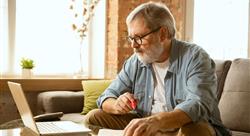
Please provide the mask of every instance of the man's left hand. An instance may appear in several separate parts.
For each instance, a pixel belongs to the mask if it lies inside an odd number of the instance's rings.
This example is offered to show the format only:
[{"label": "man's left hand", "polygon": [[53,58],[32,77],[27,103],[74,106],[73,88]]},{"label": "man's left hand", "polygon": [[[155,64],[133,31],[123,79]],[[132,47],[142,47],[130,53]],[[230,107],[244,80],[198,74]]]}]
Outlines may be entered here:
[{"label": "man's left hand", "polygon": [[160,120],[159,120],[154,116],[150,116],[152,117],[148,117],[139,119],[133,119],[127,126],[124,131],[124,136],[151,136],[155,134],[156,134],[156,132],[160,129],[159,126]]}]

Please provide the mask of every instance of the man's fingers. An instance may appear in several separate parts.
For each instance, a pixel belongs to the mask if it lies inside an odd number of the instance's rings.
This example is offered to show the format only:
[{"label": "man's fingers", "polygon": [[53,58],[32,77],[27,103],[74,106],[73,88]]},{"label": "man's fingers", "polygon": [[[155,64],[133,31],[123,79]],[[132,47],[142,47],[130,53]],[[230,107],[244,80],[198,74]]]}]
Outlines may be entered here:
[{"label": "man's fingers", "polygon": [[125,127],[124,132],[124,136],[130,136],[131,134],[132,133],[128,131],[131,131],[130,128],[132,125],[134,120],[130,120],[132,121]]},{"label": "man's fingers", "polygon": [[148,125],[144,123],[140,125],[134,130],[134,132],[133,136],[144,136],[144,134],[145,136],[144,131],[145,133]]},{"label": "man's fingers", "polygon": [[127,103],[121,102],[120,105],[124,110],[128,112],[132,110],[131,108]]},{"label": "man's fingers", "polygon": [[122,114],[127,113],[130,111],[127,107],[126,109],[126,105],[125,107],[124,105],[121,101],[121,103],[118,103],[117,106],[118,106],[117,109],[119,112],[120,113]]},{"label": "man's fingers", "polygon": [[118,98],[117,101],[119,103],[120,107],[123,107],[121,108],[127,112],[132,111],[130,110],[134,110],[133,109],[131,105],[131,101],[134,101],[133,94],[126,92],[128,93],[125,93]]},{"label": "man's fingers", "polygon": [[132,110],[135,108],[132,108],[137,106],[131,104],[134,103],[135,104],[136,103],[136,99],[134,98],[133,94],[129,93],[125,93],[123,99],[124,97],[123,102],[126,103],[126,107],[128,107],[130,112]]},{"label": "man's fingers", "polygon": [[117,109],[118,114],[122,114],[127,113],[134,109],[135,109],[136,105],[136,98],[135,100],[134,95],[128,92],[125,93],[119,96],[117,100],[115,105]]},{"label": "man's fingers", "polygon": [[135,129],[138,127],[139,123],[139,119],[133,119],[126,127],[124,131],[124,136],[133,136]]},{"label": "man's fingers", "polygon": [[132,94],[128,92],[126,93],[124,93],[124,95],[127,99],[131,101],[135,100],[134,94]]}]

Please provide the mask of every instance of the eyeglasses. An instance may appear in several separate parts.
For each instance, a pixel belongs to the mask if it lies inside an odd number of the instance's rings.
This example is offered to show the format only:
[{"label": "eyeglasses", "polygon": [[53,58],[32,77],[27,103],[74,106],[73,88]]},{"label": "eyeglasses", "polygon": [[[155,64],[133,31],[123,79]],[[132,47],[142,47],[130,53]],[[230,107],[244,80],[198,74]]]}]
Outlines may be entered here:
[{"label": "eyeglasses", "polygon": [[141,36],[135,35],[134,37],[130,36],[127,37],[128,42],[131,43],[134,41],[137,45],[142,45],[142,39],[148,35],[152,33],[157,32],[159,30],[160,30],[161,27],[159,27]]}]

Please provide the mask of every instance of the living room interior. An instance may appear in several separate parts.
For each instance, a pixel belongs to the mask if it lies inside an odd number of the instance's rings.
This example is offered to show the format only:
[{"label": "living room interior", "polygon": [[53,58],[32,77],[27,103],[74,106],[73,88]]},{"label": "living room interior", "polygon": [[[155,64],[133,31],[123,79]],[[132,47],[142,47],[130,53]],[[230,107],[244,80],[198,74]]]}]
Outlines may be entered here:
[{"label": "living room interior", "polygon": [[[81,124],[85,114],[92,109],[97,108],[95,102],[97,98],[116,76],[122,68],[124,61],[132,55],[133,51],[126,38],[128,34],[125,21],[127,16],[131,10],[140,4],[150,0],[132,0],[128,1],[120,0],[35,0],[0,0],[0,130],[5,129],[14,128],[20,125],[20,116],[7,84],[8,81],[16,82],[21,84],[34,116],[38,115],[63,112],[53,119],[70,120]],[[250,32],[250,4],[249,0],[206,0],[202,1],[196,0],[151,0],[166,4],[174,16],[176,24],[176,38],[186,41],[195,43],[205,49],[215,61],[216,65],[216,73],[218,77],[218,97],[223,123],[234,132],[232,136],[250,136]],[[237,110],[237,115],[233,114],[234,110]],[[28,69],[28,73],[23,71]]]}]

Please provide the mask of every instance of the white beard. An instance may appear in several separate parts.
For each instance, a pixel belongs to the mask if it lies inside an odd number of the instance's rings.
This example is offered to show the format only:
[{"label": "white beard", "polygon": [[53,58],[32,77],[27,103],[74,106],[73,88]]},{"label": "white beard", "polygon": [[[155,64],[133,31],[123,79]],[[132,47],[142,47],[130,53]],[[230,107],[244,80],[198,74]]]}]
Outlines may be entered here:
[{"label": "white beard", "polygon": [[136,55],[137,55],[139,60],[143,63],[145,64],[149,64],[154,62],[158,60],[159,59],[161,54],[163,53],[164,49],[163,44],[162,46],[159,42],[158,44],[152,45],[153,46],[149,49],[142,51],[144,50],[135,50]]}]

